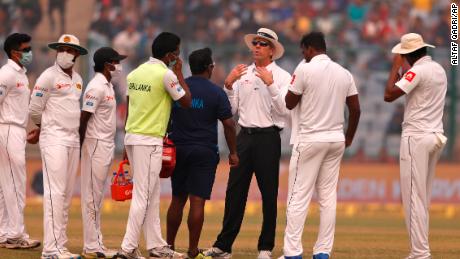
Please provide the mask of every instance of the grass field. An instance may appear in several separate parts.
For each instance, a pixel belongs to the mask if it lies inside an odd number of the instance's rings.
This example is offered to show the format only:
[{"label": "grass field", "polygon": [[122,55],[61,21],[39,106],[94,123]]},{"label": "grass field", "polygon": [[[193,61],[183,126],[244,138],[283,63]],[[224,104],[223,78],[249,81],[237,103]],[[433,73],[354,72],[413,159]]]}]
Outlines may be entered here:
[{"label": "grass field", "polygon": [[[366,259],[376,258],[383,259],[405,258],[408,252],[408,243],[402,211],[400,205],[381,205],[377,204],[365,205],[339,204],[333,258]],[[459,206],[443,206],[433,205],[430,222],[430,243],[434,259],[460,259],[460,227]],[[257,254],[257,242],[261,221],[261,210],[259,202],[254,202],[248,205],[242,229],[234,245],[233,258],[255,258]],[[117,203],[110,201],[105,203],[102,218],[102,223],[105,245],[110,248],[119,248],[124,234],[129,207],[129,203]],[[220,230],[222,218],[223,202],[217,201],[207,205],[205,223],[200,244],[202,248],[210,247]],[[68,231],[69,240],[68,247],[73,253],[82,253],[82,225],[79,199],[75,199],[71,209]],[[40,201],[28,201],[25,216],[27,230],[33,238],[43,239],[42,206]],[[310,258],[311,250],[315,240],[319,221],[317,205],[313,205],[307,219],[303,241],[305,253],[303,258]],[[16,250],[0,249],[0,258],[39,258],[41,249],[27,250]],[[275,257],[281,255],[282,241],[285,221],[284,208],[280,205],[276,238]],[[188,234],[184,217],[176,245],[179,251],[185,251],[188,243]],[[162,226],[165,226],[165,215],[169,201],[165,199],[162,203]],[[143,255],[147,255],[143,239],[141,245]]]}]

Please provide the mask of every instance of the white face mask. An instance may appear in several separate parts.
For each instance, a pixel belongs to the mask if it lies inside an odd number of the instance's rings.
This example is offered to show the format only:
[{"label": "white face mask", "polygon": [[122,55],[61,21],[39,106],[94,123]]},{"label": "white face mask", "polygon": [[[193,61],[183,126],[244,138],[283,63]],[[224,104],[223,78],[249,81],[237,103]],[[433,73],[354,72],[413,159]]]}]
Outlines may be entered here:
[{"label": "white face mask", "polygon": [[74,61],[75,56],[74,55],[67,52],[58,52],[56,61],[59,66],[64,69],[67,69],[73,66],[75,62]]},{"label": "white face mask", "polygon": [[119,77],[121,75],[122,71],[122,65],[120,64],[113,64],[115,68],[115,70],[111,71],[110,70],[110,74],[112,78]]}]

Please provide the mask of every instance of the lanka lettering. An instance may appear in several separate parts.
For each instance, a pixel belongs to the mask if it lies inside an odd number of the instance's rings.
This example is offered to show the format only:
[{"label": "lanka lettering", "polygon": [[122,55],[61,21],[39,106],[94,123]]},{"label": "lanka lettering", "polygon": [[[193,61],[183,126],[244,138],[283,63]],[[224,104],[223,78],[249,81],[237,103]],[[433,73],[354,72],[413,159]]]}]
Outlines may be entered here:
[{"label": "lanka lettering", "polygon": [[129,89],[132,90],[148,92],[152,91],[151,90],[151,86],[146,84],[142,84],[130,83],[129,85]]}]

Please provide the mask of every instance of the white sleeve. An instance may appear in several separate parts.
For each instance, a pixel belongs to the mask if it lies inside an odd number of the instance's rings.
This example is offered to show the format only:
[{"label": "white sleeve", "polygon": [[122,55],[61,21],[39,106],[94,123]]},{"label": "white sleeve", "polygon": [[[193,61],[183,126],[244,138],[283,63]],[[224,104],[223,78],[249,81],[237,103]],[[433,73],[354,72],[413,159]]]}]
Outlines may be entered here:
[{"label": "white sleeve", "polygon": [[178,100],[185,95],[185,91],[181,86],[177,77],[171,70],[168,70],[165,75],[163,79],[164,87],[174,101]]},{"label": "white sleeve", "polygon": [[238,80],[232,84],[232,90],[230,90],[224,87],[224,90],[228,97],[231,107],[232,114],[234,115],[237,113],[239,105],[239,93],[238,95],[239,87],[239,80]]},{"label": "white sleeve", "polygon": [[294,72],[291,79],[288,90],[297,95],[302,95],[305,90],[305,85],[304,81],[305,75],[305,69],[302,68],[307,64],[303,63],[302,63],[297,66],[297,67]]},{"label": "white sleeve", "polygon": [[269,86],[268,90],[271,96],[275,113],[276,113],[281,116],[286,116],[288,113],[288,109],[286,108],[285,97],[287,93],[291,78],[290,74],[280,69],[281,74],[277,80],[278,81],[274,81],[273,85]]},{"label": "white sleeve", "polygon": [[7,76],[1,75],[0,76],[0,104],[3,102],[12,86],[12,85],[8,79]]},{"label": "white sleeve", "polygon": [[350,72],[347,71],[350,77],[350,86],[348,90],[347,97],[351,96],[359,94],[358,93],[358,92],[353,76]]},{"label": "white sleeve", "polygon": [[96,87],[89,85],[86,90],[84,95],[83,98],[82,110],[87,112],[94,113],[99,105],[103,100],[104,96],[104,92]]},{"label": "white sleeve", "polygon": [[46,103],[50,95],[50,92],[54,85],[54,81],[52,77],[48,76],[46,72],[43,72],[37,80],[32,92],[29,107],[29,113],[32,121],[36,124],[41,124],[42,113],[45,108]]},{"label": "white sleeve", "polygon": [[399,88],[407,94],[408,94],[420,83],[421,79],[421,74],[418,68],[416,67],[412,67],[411,69],[406,72],[403,76],[396,84]]}]

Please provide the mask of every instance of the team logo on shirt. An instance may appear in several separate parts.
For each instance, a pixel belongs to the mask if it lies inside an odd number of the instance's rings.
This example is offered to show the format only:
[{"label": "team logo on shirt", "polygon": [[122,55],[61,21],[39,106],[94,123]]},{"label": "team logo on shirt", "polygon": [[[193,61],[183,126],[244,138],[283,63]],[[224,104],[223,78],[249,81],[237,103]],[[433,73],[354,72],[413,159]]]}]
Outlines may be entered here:
[{"label": "team logo on shirt", "polygon": [[65,43],[69,43],[71,40],[72,39],[68,36],[65,36],[63,40]]},{"label": "team logo on shirt", "polygon": [[38,97],[43,97],[43,93],[39,92],[38,92],[34,95]]},{"label": "team logo on shirt", "polygon": [[105,97],[106,101],[110,101],[114,100],[114,96],[107,96]]},{"label": "team logo on shirt", "polygon": [[77,89],[81,90],[82,89],[82,85],[79,83],[77,83],[76,86]]},{"label": "team logo on shirt", "polygon": [[294,74],[293,73],[292,78],[290,84],[292,85],[295,81],[296,75]]},{"label": "team logo on shirt", "polygon": [[414,72],[410,71],[408,71],[405,76],[406,77],[404,77],[407,81],[412,82],[413,78],[414,79],[416,75]]},{"label": "team logo on shirt", "polygon": [[178,84],[177,80],[176,82],[172,82],[170,83],[170,87],[173,88],[177,85],[178,85]]}]

